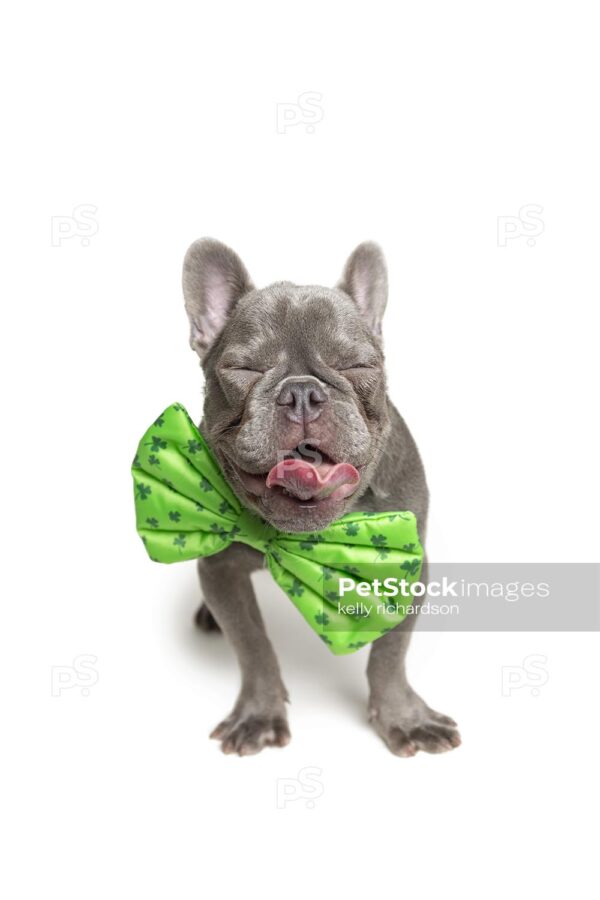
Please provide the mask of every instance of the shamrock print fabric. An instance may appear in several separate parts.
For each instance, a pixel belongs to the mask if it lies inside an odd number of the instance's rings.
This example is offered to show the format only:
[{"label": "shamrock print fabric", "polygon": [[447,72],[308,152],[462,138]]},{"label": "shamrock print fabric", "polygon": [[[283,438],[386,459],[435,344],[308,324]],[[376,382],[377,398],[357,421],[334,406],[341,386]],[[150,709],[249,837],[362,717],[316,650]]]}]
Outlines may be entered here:
[{"label": "shamrock print fabric", "polygon": [[[316,533],[282,533],[243,507],[225,479],[206,442],[182,405],[173,403],[154,422],[141,439],[132,466],[137,530],[152,561],[168,563],[205,557],[222,551],[235,541],[244,542],[264,554],[272,576],[311,627],[335,655],[350,653],[382,636],[404,620],[411,606],[410,586],[420,578],[423,556],[413,512],[350,513]],[[385,594],[386,583],[403,585],[401,593],[391,597]]]}]

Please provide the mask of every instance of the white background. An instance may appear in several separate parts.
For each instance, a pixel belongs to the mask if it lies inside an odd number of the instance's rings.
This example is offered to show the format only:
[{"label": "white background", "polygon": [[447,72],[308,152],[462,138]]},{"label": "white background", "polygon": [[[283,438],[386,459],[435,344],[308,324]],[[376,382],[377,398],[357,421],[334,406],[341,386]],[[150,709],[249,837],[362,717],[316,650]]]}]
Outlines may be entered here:
[{"label": "white background", "polygon": [[[192,239],[209,234],[234,246],[260,286],[277,279],[334,284],[352,247],[365,238],[379,241],[388,256],[391,292],[386,327],[390,390],[422,449],[432,493],[430,557],[458,561],[594,561],[598,559],[597,351],[599,184],[597,7],[592,2],[252,3],[9,3],[2,26],[3,110],[3,523],[6,528],[2,625],[4,892],[9,899],[237,896],[301,897],[318,892],[476,898],[594,896],[593,829],[598,800],[597,636],[589,634],[418,634],[409,656],[413,684],[432,706],[458,719],[464,744],[448,755],[401,760],[391,755],[366,724],[365,650],[349,658],[332,658],[262,572],[256,582],[291,697],[292,744],[248,759],[224,757],[206,735],[233,704],[239,678],[232,654],[220,638],[197,634],[191,620],[200,599],[193,563],[164,568],[150,564],[134,531],[129,465],[140,434],[164,407],[178,399],[198,421],[202,405],[200,368],[188,345],[180,285],[181,258]],[[531,653],[545,657],[545,683],[502,694],[503,666],[519,666]],[[542,231],[498,243],[498,216],[515,216],[528,203],[541,207]],[[52,673],[83,655],[95,656],[94,683],[52,693]],[[308,92],[320,95],[317,120],[277,129],[277,108]],[[278,786],[309,766],[320,770],[317,792],[278,806]],[[93,231],[57,240],[57,221],[82,205],[96,207]]]}]

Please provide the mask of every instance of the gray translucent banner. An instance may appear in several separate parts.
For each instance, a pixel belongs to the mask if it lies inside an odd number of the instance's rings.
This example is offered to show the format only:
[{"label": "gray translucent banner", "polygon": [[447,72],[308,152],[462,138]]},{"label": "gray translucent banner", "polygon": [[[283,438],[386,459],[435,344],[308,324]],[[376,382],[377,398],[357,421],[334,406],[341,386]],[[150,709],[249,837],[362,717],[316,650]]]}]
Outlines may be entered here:
[{"label": "gray translucent banner", "polygon": [[[418,587],[405,585],[396,589],[406,592],[386,597],[386,588],[381,583],[365,594],[361,601],[365,606],[360,614],[365,615],[370,603],[401,604],[409,609],[408,616],[415,616],[417,629],[428,631],[600,631],[600,563],[430,563],[426,580],[417,583]],[[332,624],[323,630],[344,630],[344,624]],[[382,582],[389,574],[389,568],[382,562]],[[330,591],[327,595],[328,603],[336,602]],[[338,601],[343,609],[345,599],[342,595]],[[390,595],[396,586],[390,585]]]}]

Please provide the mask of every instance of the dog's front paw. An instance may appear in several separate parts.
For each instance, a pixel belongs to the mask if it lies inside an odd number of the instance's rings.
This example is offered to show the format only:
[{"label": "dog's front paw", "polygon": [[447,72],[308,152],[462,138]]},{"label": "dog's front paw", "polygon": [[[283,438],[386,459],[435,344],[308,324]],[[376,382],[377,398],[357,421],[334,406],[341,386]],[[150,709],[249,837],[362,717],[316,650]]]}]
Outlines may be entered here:
[{"label": "dog's front paw", "polygon": [[226,754],[236,753],[241,756],[256,754],[266,747],[285,747],[291,740],[285,709],[263,712],[243,708],[235,711],[213,730],[210,737],[221,741],[221,750]]},{"label": "dog's front paw", "polygon": [[412,757],[420,750],[430,753],[442,753],[458,747],[462,742],[454,720],[429,708],[417,695],[413,694],[401,701],[384,702],[370,705],[369,719],[392,753],[401,757]]}]

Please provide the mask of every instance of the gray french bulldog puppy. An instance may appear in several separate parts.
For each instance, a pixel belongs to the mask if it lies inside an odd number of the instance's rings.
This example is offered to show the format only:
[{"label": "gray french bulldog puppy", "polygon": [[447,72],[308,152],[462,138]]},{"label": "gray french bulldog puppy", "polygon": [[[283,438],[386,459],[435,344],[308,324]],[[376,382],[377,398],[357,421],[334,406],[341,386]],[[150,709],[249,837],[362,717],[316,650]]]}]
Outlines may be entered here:
[{"label": "gray french bulldog puppy", "polygon": [[[204,238],[192,244],[185,257],[183,275],[185,305],[191,325],[190,344],[200,357],[205,377],[205,402],[201,430],[241,503],[284,532],[320,530],[349,511],[411,510],[416,514],[421,541],[425,538],[428,492],[420,455],[407,427],[387,396],[380,327],[387,299],[387,271],[382,251],[373,243],[361,243],[348,259],[340,283],[334,288],[278,282],[256,290],[239,256],[220,242]],[[268,746],[284,746],[290,739],[286,710],[287,692],[253,592],[249,573],[263,566],[263,555],[243,544],[235,544],[223,552],[197,562],[204,599],[195,621],[204,631],[223,630],[237,654],[242,676],[241,690],[232,713],[211,732],[226,753],[253,754]],[[433,710],[411,689],[404,670],[414,616],[372,644],[367,669],[370,692],[368,717],[393,754],[412,757],[419,749],[436,754],[460,745],[455,721]],[[288,469],[279,465],[287,456],[300,461]]]}]

